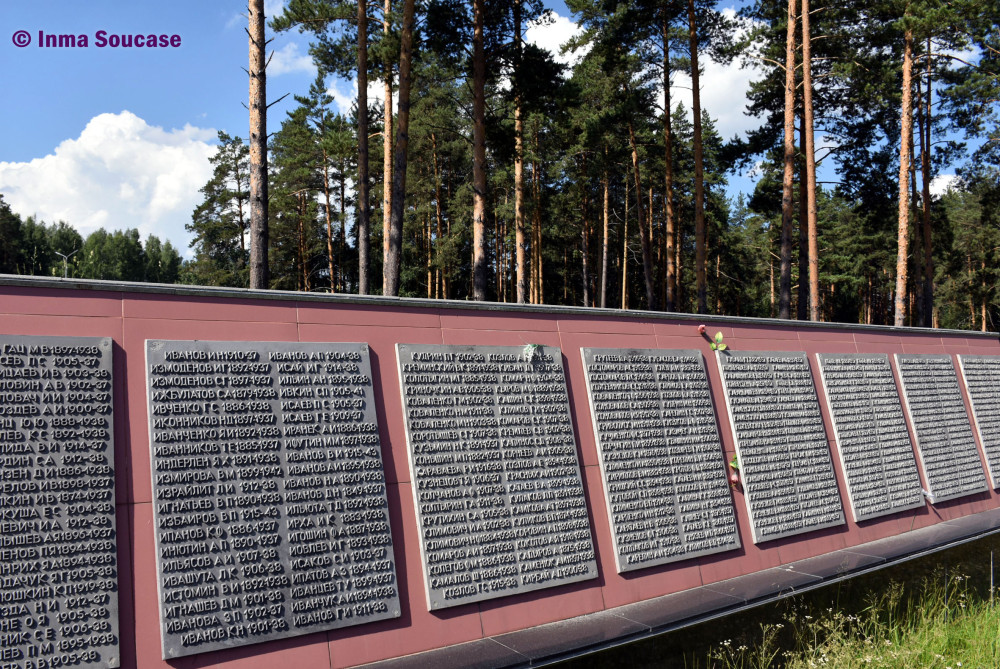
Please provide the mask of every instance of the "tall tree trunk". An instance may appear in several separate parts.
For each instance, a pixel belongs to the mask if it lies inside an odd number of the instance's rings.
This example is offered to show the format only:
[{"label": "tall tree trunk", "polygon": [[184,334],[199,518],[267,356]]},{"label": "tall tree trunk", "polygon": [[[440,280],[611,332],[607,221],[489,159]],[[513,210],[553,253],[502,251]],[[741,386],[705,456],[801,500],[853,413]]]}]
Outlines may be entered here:
[{"label": "tall tree trunk", "polygon": [[523,137],[524,133],[521,88],[520,84],[522,48],[521,30],[522,22],[522,0],[513,0],[515,46],[513,83],[514,99],[514,131],[515,153],[514,159],[515,227],[517,303],[522,304],[528,302],[528,273],[526,265],[526,244],[524,218],[524,154]]},{"label": "tall tree trunk", "polygon": [[[393,73],[390,58],[385,58],[383,120],[383,293],[388,295],[386,283],[385,268],[389,266],[389,240],[391,235],[390,226],[392,207],[393,173],[393,125],[392,102],[392,87]],[[384,0],[383,13],[383,39],[389,35],[391,26],[391,10],[392,0]]]},{"label": "tall tree trunk", "polygon": [[797,293],[796,316],[797,320],[807,320],[809,307],[808,262],[808,206],[806,193],[807,187],[807,174],[804,151],[805,139],[805,118],[804,113],[800,115],[799,144],[802,155],[798,161],[799,173],[799,188],[798,207],[799,211],[798,226],[798,257],[799,277]]},{"label": "tall tree trunk", "polygon": [[[922,77],[918,75],[913,77],[914,91],[914,122],[915,126],[911,142],[911,168],[910,173],[911,195],[911,208],[915,215],[922,210],[924,198],[918,192],[917,163],[922,162],[925,149],[925,132],[922,81]],[[911,301],[916,310],[911,312],[910,323],[915,326],[923,326],[926,320],[924,313],[923,276],[923,253],[918,253],[924,236],[922,228],[918,227],[919,222],[915,220],[912,232],[917,235],[917,251],[914,255],[913,271],[915,276],[913,289],[914,297]]]},{"label": "tall tree trunk", "polygon": [[301,275],[301,290],[308,293],[311,289],[306,248],[305,229],[304,227],[307,210],[307,196],[305,191],[300,191],[296,194],[297,202],[297,215],[298,253]]},{"label": "tall tree trunk", "polygon": [[716,313],[722,314],[721,285],[721,255],[716,254],[716,278],[715,292],[716,298]]},{"label": "tall tree trunk", "polygon": [[344,275],[344,249],[346,238],[346,169],[346,160],[341,165],[341,169],[339,174],[340,196],[340,234],[338,256],[338,287],[340,292],[344,291],[346,283]]},{"label": "tall tree trunk", "polygon": [[245,208],[245,204],[249,195],[243,190],[244,176],[241,172],[239,159],[234,160],[235,179],[237,190],[237,213],[240,236],[240,259],[239,264],[240,268],[246,267],[246,237],[248,232]]},{"label": "tall tree trunk", "polygon": [[[798,271],[799,278],[797,286],[796,319],[804,321],[808,319],[809,302],[808,266],[808,205],[806,192],[807,188],[807,173],[805,159],[805,138],[806,132],[805,107],[803,99],[803,104],[799,119],[799,140],[797,160],[799,177],[798,206]],[[804,58],[801,66],[804,70]],[[802,0],[804,13],[804,6],[805,0]]]},{"label": "tall tree trunk", "polygon": [[485,77],[484,26],[485,0],[473,0],[474,16],[473,55],[473,298],[478,301],[486,301],[486,275],[487,271],[485,241],[486,180],[485,161]]},{"label": "tall tree trunk", "polygon": [[681,310],[686,301],[686,294],[685,287],[682,280],[683,274],[683,262],[684,260],[683,249],[685,241],[685,231],[683,226],[677,226],[677,232],[676,259],[675,264],[678,280],[675,298],[677,304]]},{"label": "tall tree trunk", "polygon": [[904,54],[902,78],[901,133],[899,180],[898,243],[896,274],[896,292],[894,304],[894,325],[898,327],[905,325],[907,294],[909,235],[909,173],[911,157],[910,152],[910,142],[912,134],[912,57],[913,35],[911,29],[907,29],[904,38]]},{"label": "tall tree trunk", "polygon": [[694,208],[696,243],[696,281],[698,314],[707,314],[707,280],[706,273],[707,251],[706,229],[704,213],[704,177],[700,91],[700,75],[698,61],[698,44],[694,0],[688,0],[689,39],[692,86],[692,102],[695,194]]},{"label": "tall tree trunk", "polygon": [[922,180],[924,263],[923,309],[924,318],[923,327],[933,327],[933,317],[934,269],[932,247],[931,198],[930,188],[931,176],[931,157],[932,107],[931,40],[927,37],[926,88],[924,107],[924,128],[922,148]]},{"label": "tall tree trunk", "polygon": [[[650,248],[652,254],[652,249],[656,247],[655,240],[655,236],[653,232],[654,224],[654,208],[653,189],[651,185],[648,189],[647,216],[647,231]],[[654,283],[654,290],[655,288],[655,280]]]},{"label": "tall tree trunk", "polygon": [[975,329],[976,325],[976,306],[974,292],[974,281],[971,254],[967,252],[967,262],[968,290],[970,313],[970,329]]},{"label": "tall tree trunk", "polygon": [[872,324],[873,304],[874,298],[873,279],[871,275],[869,275],[867,285],[867,293],[865,301],[865,305],[864,324]]},{"label": "tall tree trunk", "polygon": [[358,41],[357,54],[358,84],[357,115],[358,177],[356,186],[357,192],[357,233],[359,276],[358,294],[365,295],[370,292],[370,210],[369,206],[368,141],[367,88],[368,83],[367,72],[367,27],[366,0],[358,0]]},{"label": "tall tree trunk", "polygon": [[816,170],[814,139],[814,114],[812,93],[810,9],[809,0],[802,0],[803,70],[805,134],[805,152],[807,181],[806,190],[808,221],[808,249],[810,310],[809,315],[811,321],[820,321],[818,259],[818,224]]},{"label": "tall tree trunk", "polygon": [[269,283],[268,252],[269,241],[268,216],[266,101],[266,65],[265,54],[266,46],[265,31],[264,0],[250,0],[248,7],[249,25],[249,105],[250,145],[249,149],[251,230],[250,235],[250,289],[266,289]]},{"label": "tall tree trunk", "polygon": [[326,239],[327,245],[328,267],[330,286],[330,292],[335,292],[336,283],[335,277],[334,251],[332,218],[330,209],[331,207],[329,169],[329,159],[326,151],[324,148],[322,152],[323,158],[323,187],[325,203],[325,220],[327,231]]},{"label": "tall tree trunk", "polygon": [[[531,256],[534,264],[531,271],[533,286],[533,302],[539,304],[544,304],[542,252],[542,240],[541,193],[541,176],[539,163],[534,159],[532,163],[533,185],[533,198],[535,205],[533,209]],[[534,135],[535,155],[539,156],[538,132],[536,127]]]},{"label": "tall tree trunk", "polygon": [[982,298],[981,301],[981,332],[988,332],[988,327],[987,323],[988,317],[988,289],[986,279],[986,265],[985,261],[982,261],[981,270],[982,268],[981,281]]},{"label": "tall tree trunk", "polygon": [[629,120],[628,128],[632,160],[633,174],[636,196],[636,211],[639,228],[640,244],[643,266],[643,273],[648,309],[653,310],[657,309],[651,254],[649,233],[646,228],[647,222],[644,216],[643,205],[643,192],[640,177],[639,158],[633,123]]},{"label": "tall tree trunk", "polygon": [[[431,135],[432,157],[432,161],[435,191],[435,209],[436,225],[437,243],[441,245],[443,237],[443,214],[441,196],[441,176],[438,162],[436,138],[436,134],[432,132]],[[439,262],[438,270],[439,284],[443,284],[444,265]],[[438,297],[441,297],[439,285],[439,290]]]},{"label": "tall tree trunk", "polygon": [[628,179],[627,175],[624,181],[625,199],[625,212],[623,230],[622,257],[622,272],[621,309],[625,310],[628,309],[627,291],[628,283],[628,245],[629,241],[628,234],[629,209],[628,184]]},{"label": "tall tree trunk", "polygon": [[[911,103],[914,113],[913,121],[917,127],[911,128],[909,153],[910,157],[909,181],[910,187],[910,200],[909,205],[911,214],[914,218],[919,208],[915,138],[916,130],[923,125],[916,117],[922,108],[920,86],[920,76],[910,80],[914,84],[913,97]],[[922,300],[914,299],[917,294],[922,294],[921,288],[918,284],[922,275],[921,264],[922,256],[919,252],[919,241],[916,241],[917,252],[912,255],[912,260],[908,265],[908,289],[906,315],[908,325],[913,326],[922,322]],[[910,235],[917,233],[916,220],[911,219]]]},{"label": "tall tree trunk", "polygon": [[605,145],[605,165],[602,177],[603,205],[602,218],[603,216],[603,225],[601,270],[600,293],[600,308],[606,308],[607,304],[606,296],[607,294],[609,255],[609,226],[610,222],[609,191],[609,178],[607,172],[606,162],[607,158],[607,148]]},{"label": "tall tree trunk", "polygon": [[434,284],[433,277],[432,254],[432,242],[431,223],[429,215],[425,215],[425,223],[424,227],[425,237],[426,265],[426,269],[427,299],[433,298],[433,288]]},{"label": "tall tree trunk", "polygon": [[581,206],[582,210],[582,228],[581,232],[582,260],[582,277],[583,289],[582,294],[583,300],[583,306],[587,307],[591,306],[590,287],[589,258],[590,225],[588,209],[588,193],[587,180],[586,153],[582,156],[581,183],[583,193]]},{"label": "tall tree trunk", "polygon": [[675,221],[673,199],[672,131],[671,122],[669,21],[664,7],[662,20],[663,62],[664,118],[663,125],[665,156],[665,208],[666,266],[666,311],[675,311],[676,305],[677,270],[675,260]]},{"label": "tall tree trunk", "polygon": [[773,258],[769,252],[768,261],[769,266],[770,310],[769,314],[772,319],[775,314],[775,291],[774,268]]},{"label": "tall tree trunk", "polygon": [[779,319],[790,319],[791,285],[791,233],[793,214],[793,178],[795,157],[794,136],[795,74],[795,44],[796,0],[789,0],[787,16],[784,111],[784,167],[782,201],[781,247],[779,301]]},{"label": "tall tree trunk", "polygon": [[398,296],[400,276],[401,251],[408,154],[408,135],[411,83],[412,41],[414,25],[415,0],[405,0],[401,38],[397,119],[398,124],[394,155],[392,206],[390,225],[389,251],[385,271],[386,276],[384,294],[390,296]]},{"label": "tall tree trunk", "polygon": [[493,223],[493,234],[494,232],[493,245],[495,252],[493,258],[494,287],[495,301],[501,302],[505,301],[503,295],[503,282],[502,265],[505,248],[502,226],[498,211],[498,202],[494,202]]}]

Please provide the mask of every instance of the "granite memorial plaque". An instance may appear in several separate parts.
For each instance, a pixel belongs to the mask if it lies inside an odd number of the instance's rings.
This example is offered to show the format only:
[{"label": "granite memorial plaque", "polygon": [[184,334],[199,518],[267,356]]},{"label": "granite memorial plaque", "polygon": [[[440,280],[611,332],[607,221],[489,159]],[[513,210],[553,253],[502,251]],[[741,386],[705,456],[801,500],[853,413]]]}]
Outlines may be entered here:
[{"label": "granite memorial plaque", "polygon": [[119,667],[120,654],[113,420],[113,350],[110,338],[18,336],[0,336],[0,573],[0,667]]},{"label": "granite memorial plaque", "polygon": [[952,360],[950,355],[895,354],[896,362],[899,370],[907,412],[914,430],[915,440],[927,483],[930,502],[935,503],[989,490]]},{"label": "granite memorial plaque", "polygon": [[165,659],[397,617],[400,607],[367,343],[222,342],[148,340],[146,352],[155,534],[162,645]]},{"label": "granite memorial plaque", "polygon": [[429,610],[435,610],[593,578],[598,574],[570,412],[561,354],[557,347],[445,346],[396,344],[413,489]]},{"label": "granite memorial plaque", "polygon": [[894,377],[887,354],[838,354],[818,353],[817,357],[829,411],[832,417],[841,465],[845,474],[849,500],[855,521],[861,521],[925,505],[916,462]]},{"label": "granite memorial plaque", "polygon": [[703,357],[698,350],[614,349],[583,348],[582,355],[607,504],[619,573],[738,548],[740,544],[730,489]]},{"label": "granite memorial plaque", "polygon": [[962,372],[962,378],[971,401],[974,420],[986,457],[987,467],[993,488],[1000,488],[1000,356],[958,355],[959,365]]},{"label": "granite memorial plaque", "polygon": [[758,543],[783,537],[843,524],[845,520],[822,416],[807,357],[804,352],[733,351],[717,352],[754,541]]}]

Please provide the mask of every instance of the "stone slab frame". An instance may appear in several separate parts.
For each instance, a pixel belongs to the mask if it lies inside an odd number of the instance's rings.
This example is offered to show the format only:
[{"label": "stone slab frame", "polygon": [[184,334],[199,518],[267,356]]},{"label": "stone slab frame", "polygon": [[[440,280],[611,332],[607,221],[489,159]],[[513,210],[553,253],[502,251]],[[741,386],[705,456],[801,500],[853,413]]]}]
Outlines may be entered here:
[{"label": "stone slab frame", "polygon": [[435,610],[596,578],[598,574],[570,412],[561,350],[545,346],[445,346],[398,344],[396,350],[428,608]]},{"label": "stone slab frame", "polygon": [[977,433],[984,453],[989,477],[994,489],[1000,489],[1000,356],[958,355],[959,366],[964,386],[969,397]]},{"label": "stone slab frame", "polygon": [[704,359],[699,350],[623,349],[582,348],[581,352],[586,378],[591,417],[597,439],[605,500],[611,524],[617,569],[620,573],[741,548],[736,519]]},{"label": "stone slab frame", "polygon": [[0,335],[0,610],[0,662],[6,666],[32,666],[119,667],[121,650],[119,611],[119,530],[116,518],[114,412],[114,348],[111,338]]},{"label": "stone slab frame", "polygon": [[146,340],[146,361],[156,563],[163,659],[174,658],[395,618],[401,613],[368,346],[360,343],[244,342]]},{"label": "stone slab frame", "polygon": [[928,354],[895,354],[896,364],[901,377],[905,406],[913,429],[918,452],[928,490],[928,496],[933,504],[987,491],[988,487],[951,356]]},{"label": "stone slab frame", "polygon": [[754,542],[758,543],[844,524],[845,518],[819,403],[806,352],[726,351],[716,353],[737,455]]},{"label": "stone slab frame", "polygon": [[855,522],[925,506],[916,461],[888,354],[835,354],[817,353],[816,357],[821,374],[826,402],[833,424],[839,458],[846,482],[849,501]]}]

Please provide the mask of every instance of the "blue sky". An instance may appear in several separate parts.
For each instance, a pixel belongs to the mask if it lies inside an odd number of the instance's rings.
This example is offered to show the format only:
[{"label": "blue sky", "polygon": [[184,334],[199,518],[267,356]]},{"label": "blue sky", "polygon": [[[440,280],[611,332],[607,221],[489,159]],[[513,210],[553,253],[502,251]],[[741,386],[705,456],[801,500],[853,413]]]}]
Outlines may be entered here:
[{"label": "blue sky", "polygon": [[[245,133],[246,113],[241,104],[247,97],[246,61],[245,6],[237,2],[174,0],[167,2],[108,0],[75,1],[43,0],[35,2],[6,2],[0,13],[0,59],[10,97],[17,103],[4,105],[0,117],[7,131],[0,147],[0,160],[26,161],[52,151],[62,140],[77,137],[88,121],[99,114],[128,110],[152,125],[170,129],[190,125]],[[181,48],[131,49],[93,46],[92,36],[101,29],[111,33],[160,33],[181,35]],[[92,39],[90,48],[38,48],[37,32],[86,34]],[[300,70],[272,75],[269,87],[272,95],[305,90],[314,74]],[[278,35],[270,47],[287,55],[291,44],[301,57],[306,55],[307,41],[296,33]],[[22,28],[32,35],[32,43],[26,48],[16,48],[11,35]]]},{"label": "blue sky", "polygon": [[[211,172],[207,159],[212,154],[217,130],[247,136],[247,113],[241,103],[247,99],[247,41],[243,3],[178,0],[167,2],[108,0],[77,1],[42,0],[34,2],[4,2],[0,8],[0,67],[4,73],[8,102],[0,107],[0,192],[21,216],[36,214],[45,221],[66,220],[86,234],[99,227],[114,229],[137,227],[144,236],[151,233],[170,240],[186,254],[190,236],[183,230]],[[307,54],[307,40],[296,33],[279,35],[270,46],[276,51],[268,85],[271,97],[304,92],[314,76]],[[97,48],[94,37],[101,29],[109,34],[127,33],[180,35],[180,48]],[[88,35],[88,48],[39,48],[39,33]],[[277,129],[293,99],[271,109],[272,129]],[[32,44],[19,49],[12,38],[18,30],[28,31]],[[272,11],[281,2],[267,1]]]},{"label": "blue sky", "polygon": [[[245,5],[239,1],[172,0],[164,3],[147,0],[8,0],[0,4],[0,67],[5,74],[6,104],[0,105],[0,191],[14,210],[24,216],[35,214],[44,221],[67,220],[85,235],[99,227],[109,229],[138,228],[143,236],[151,233],[170,240],[187,256],[190,237],[183,228],[201,197],[198,191],[212,174],[209,164],[218,130],[245,137],[247,133],[247,77],[242,68],[247,64]],[[269,48],[275,52],[268,73],[268,96],[272,101],[288,92],[290,96],[269,111],[269,131],[275,131],[295,103],[291,96],[305,93],[316,75],[308,55],[308,36],[293,32],[277,35]],[[725,138],[752,128],[756,122],[743,114],[746,86],[754,73],[706,61],[702,101]],[[98,48],[94,43],[98,30],[111,34],[161,34],[181,36],[179,48]],[[556,12],[555,23],[527,31],[528,40],[554,50],[576,29],[562,0],[550,0],[547,5]],[[39,33],[87,35],[88,48],[39,48]],[[352,81],[328,82],[338,104],[346,112],[356,92]],[[690,102],[690,81],[678,72],[674,84],[675,100]],[[752,180],[744,176],[730,177],[730,193],[752,190]],[[24,30],[32,42],[22,49],[14,44],[15,33]],[[281,9],[283,0],[265,0],[268,17]]]}]

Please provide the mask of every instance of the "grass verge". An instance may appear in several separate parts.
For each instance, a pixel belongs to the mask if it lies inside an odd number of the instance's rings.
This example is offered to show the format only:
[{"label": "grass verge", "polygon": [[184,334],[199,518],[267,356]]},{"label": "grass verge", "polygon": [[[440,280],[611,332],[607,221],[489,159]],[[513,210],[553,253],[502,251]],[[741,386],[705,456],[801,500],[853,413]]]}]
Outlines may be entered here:
[{"label": "grass verge", "polygon": [[994,556],[1000,563],[1000,537],[989,537],[942,552],[910,561],[777,602],[670,633],[560,664],[560,669],[674,669],[804,669],[812,667],[882,669],[1000,669],[1000,589],[994,589]]}]

